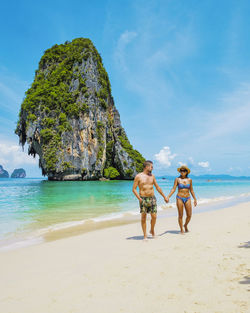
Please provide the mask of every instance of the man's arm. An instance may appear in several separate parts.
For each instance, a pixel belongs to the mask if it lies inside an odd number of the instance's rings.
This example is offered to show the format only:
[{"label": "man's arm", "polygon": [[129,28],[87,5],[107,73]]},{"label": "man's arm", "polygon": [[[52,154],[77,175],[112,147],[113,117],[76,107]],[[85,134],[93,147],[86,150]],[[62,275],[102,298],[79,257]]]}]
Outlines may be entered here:
[{"label": "man's arm", "polygon": [[162,189],[161,189],[156,181],[155,176],[154,176],[153,180],[154,186],[155,184],[156,189],[162,196],[167,203],[168,201],[168,200],[164,193],[163,193]]},{"label": "man's arm", "polygon": [[133,192],[140,202],[142,201],[141,197],[140,196],[138,193],[136,188],[137,188],[139,181],[139,177],[137,174],[136,177],[135,177],[132,190]]}]

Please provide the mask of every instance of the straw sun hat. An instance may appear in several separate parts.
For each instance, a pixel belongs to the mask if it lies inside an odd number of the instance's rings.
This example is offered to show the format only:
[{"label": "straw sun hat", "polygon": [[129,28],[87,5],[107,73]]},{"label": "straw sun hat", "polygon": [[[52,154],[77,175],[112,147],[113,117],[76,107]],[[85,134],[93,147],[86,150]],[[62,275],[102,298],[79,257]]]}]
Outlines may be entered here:
[{"label": "straw sun hat", "polygon": [[177,170],[179,173],[181,169],[183,169],[187,170],[188,174],[190,173],[190,170],[187,166],[183,165],[181,167],[177,168]]}]

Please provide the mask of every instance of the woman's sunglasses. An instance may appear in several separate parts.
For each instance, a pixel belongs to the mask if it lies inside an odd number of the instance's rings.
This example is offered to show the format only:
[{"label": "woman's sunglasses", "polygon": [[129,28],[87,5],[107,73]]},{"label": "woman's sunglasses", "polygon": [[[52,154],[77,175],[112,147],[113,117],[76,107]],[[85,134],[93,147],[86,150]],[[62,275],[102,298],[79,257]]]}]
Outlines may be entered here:
[{"label": "woman's sunglasses", "polygon": [[180,172],[187,172],[187,170],[180,170]]}]

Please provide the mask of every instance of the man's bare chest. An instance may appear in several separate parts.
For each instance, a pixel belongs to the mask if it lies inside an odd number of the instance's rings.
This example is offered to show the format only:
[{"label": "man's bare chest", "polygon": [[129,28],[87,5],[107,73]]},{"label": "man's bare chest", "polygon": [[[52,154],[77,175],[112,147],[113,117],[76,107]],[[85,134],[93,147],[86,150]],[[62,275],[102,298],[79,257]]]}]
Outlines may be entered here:
[{"label": "man's bare chest", "polygon": [[143,177],[142,179],[141,177],[139,184],[141,187],[146,186],[152,186],[153,184],[153,178],[151,177]]}]

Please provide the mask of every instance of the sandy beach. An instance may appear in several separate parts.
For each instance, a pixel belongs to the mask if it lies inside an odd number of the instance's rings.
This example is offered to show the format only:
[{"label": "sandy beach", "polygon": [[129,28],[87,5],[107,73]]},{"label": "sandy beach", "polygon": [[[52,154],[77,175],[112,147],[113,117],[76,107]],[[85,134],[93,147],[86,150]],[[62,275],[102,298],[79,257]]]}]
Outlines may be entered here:
[{"label": "sandy beach", "polygon": [[83,234],[20,249],[0,252],[1,279],[0,284],[0,312],[7,313],[56,313],[83,313],[116,313],[120,312],[133,313],[161,312],[168,313],[250,313],[250,209],[250,202],[232,207],[193,215],[190,225],[190,232],[180,236],[176,217],[158,219],[156,226],[158,238],[143,242],[140,223],[119,226],[97,230]]}]

